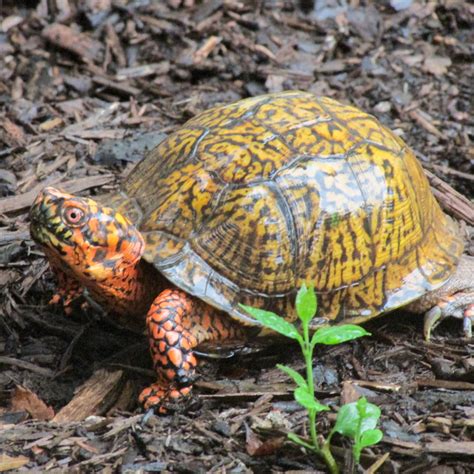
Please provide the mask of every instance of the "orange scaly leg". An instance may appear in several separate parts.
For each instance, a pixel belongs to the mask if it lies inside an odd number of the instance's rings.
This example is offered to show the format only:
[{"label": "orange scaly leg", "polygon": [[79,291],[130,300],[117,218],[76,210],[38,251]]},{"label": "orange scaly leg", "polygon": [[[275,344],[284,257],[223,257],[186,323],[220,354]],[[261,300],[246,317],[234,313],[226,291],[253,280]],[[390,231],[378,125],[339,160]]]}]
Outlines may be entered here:
[{"label": "orange scaly leg", "polygon": [[57,288],[56,292],[50,300],[48,304],[53,305],[57,305],[62,304],[65,314],[70,315],[72,312],[72,305],[73,301],[82,296],[84,288],[78,280],[69,276],[61,269],[57,266],[50,263],[51,268],[57,279]]},{"label": "orange scaly leg", "polygon": [[188,395],[191,390],[194,377],[197,360],[192,350],[202,342],[230,338],[242,338],[244,334],[241,326],[225,314],[180,290],[164,290],[154,301],[147,315],[147,324],[151,353],[155,369],[158,375],[158,381],[142,391],[139,399],[145,408],[157,407],[160,413],[166,413],[166,402],[176,402],[180,397]]}]

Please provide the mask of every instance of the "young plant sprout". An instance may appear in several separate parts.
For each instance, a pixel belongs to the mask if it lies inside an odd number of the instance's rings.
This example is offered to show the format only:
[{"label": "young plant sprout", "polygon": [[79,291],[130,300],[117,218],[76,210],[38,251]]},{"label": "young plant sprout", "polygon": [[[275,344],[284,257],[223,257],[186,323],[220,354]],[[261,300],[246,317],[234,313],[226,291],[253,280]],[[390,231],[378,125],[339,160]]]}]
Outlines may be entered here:
[{"label": "young plant sprout", "polygon": [[295,340],[299,343],[305,361],[306,371],[306,378],[288,366],[277,364],[280,369],[293,379],[297,387],[294,391],[295,400],[307,410],[309,419],[310,443],[304,440],[294,433],[289,433],[288,438],[295,443],[308,449],[320,456],[333,474],[339,473],[339,468],[330,450],[330,442],[335,432],[353,439],[353,454],[355,461],[359,464],[361,451],[365,447],[378,443],[382,438],[383,434],[380,430],[375,428],[381,413],[379,407],[368,402],[364,397],[356,402],[345,404],[339,410],[335,425],[325,439],[317,433],[316,424],[316,417],[319,412],[328,411],[329,407],[319,403],[315,396],[313,372],[313,354],[316,344],[335,345],[371,334],[359,326],[351,324],[319,328],[310,336],[310,323],[317,311],[317,298],[313,288],[308,288],[303,284],[296,296],[296,310],[301,323],[301,330],[275,313],[248,306],[241,305],[248,313],[266,327],[284,336]]}]

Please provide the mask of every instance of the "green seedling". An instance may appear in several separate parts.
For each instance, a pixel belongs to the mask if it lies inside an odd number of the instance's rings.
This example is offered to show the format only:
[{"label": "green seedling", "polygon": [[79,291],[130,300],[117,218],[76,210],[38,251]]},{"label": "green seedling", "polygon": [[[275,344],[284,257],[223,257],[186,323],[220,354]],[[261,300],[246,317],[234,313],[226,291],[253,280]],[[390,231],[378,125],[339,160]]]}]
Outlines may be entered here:
[{"label": "green seedling", "polygon": [[352,439],[354,443],[353,448],[353,453],[356,463],[360,463],[360,456],[363,448],[376,444],[382,439],[383,435],[382,431],[375,428],[381,415],[381,411],[379,407],[368,402],[364,396],[357,401],[343,405],[339,410],[336,422],[328,437],[329,442],[336,431],[337,432]]},{"label": "green seedling", "polygon": [[278,367],[294,381],[297,387],[294,392],[295,400],[307,410],[309,419],[310,443],[293,433],[289,433],[288,438],[295,443],[314,452],[322,458],[328,467],[331,473],[336,474],[340,472],[330,449],[330,443],[333,435],[337,432],[352,439],[354,459],[359,463],[361,451],[364,447],[378,443],[382,437],[382,432],[375,427],[380,416],[380,409],[363,398],[356,402],[343,405],[340,410],[334,427],[326,439],[317,435],[316,424],[316,417],[318,413],[329,410],[329,407],[319,403],[315,396],[313,372],[313,355],[316,344],[335,345],[371,334],[358,325],[344,325],[319,328],[310,336],[310,324],[317,311],[317,298],[313,288],[308,288],[304,284],[298,292],[295,303],[297,314],[301,322],[301,330],[275,313],[243,305],[240,306],[264,326],[284,336],[295,340],[299,343],[304,357],[306,369],[306,378],[288,366],[279,364]]}]

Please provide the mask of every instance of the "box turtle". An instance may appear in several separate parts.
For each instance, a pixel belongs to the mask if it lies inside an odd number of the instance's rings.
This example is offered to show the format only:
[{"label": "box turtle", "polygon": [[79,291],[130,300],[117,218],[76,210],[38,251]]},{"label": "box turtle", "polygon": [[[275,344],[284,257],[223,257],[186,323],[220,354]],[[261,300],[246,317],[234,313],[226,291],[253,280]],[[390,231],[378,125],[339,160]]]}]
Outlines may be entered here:
[{"label": "box turtle", "polygon": [[359,323],[401,306],[426,314],[425,335],[428,339],[432,327],[445,316],[463,318],[465,334],[470,335],[474,311],[474,258],[462,255],[463,243],[452,220],[442,212],[412,151],[402,140],[366,113],[328,98],[319,98],[307,92],[292,91],[246,99],[226,106],[214,108],[197,115],[152,150],[133,170],[118,193],[99,204],[91,199],[70,195],[53,188],[43,189],[31,209],[31,237],[42,246],[59,281],[59,289],[52,301],[68,306],[84,289],[115,313],[139,322],[144,314],[158,381],[144,390],[139,398],[144,405],[164,411],[167,404],[190,392],[197,360],[192,350],[203,341],[254,335],[257,323],[239,307],[239,303],[268,309],[295,321],[294,298],[302,282],[315,287],[319,300],[318,324],[325,321]]}]

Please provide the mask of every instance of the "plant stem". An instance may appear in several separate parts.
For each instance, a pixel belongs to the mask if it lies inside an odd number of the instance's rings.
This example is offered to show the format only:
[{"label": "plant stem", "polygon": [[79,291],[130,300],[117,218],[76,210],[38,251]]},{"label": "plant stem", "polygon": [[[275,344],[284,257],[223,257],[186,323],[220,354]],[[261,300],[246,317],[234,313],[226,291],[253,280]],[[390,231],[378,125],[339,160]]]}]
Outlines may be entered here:
[{"label": "plant stem", "polygon": [[[323,458],[327,466],[332,474],[339,474],[339,469],[333,456],[330,450],[329,442],[325,441],[321,447],[318,441],[316,427],[316,418],[317,412],[314,410],[308,410],[309,420],[309,424],[311,439],[316,453]],[[313,362],[313,356],[314,346],[310,345],[309,330],[309,325],[303,323],[303,336],[304,342],[301,347],[305,358],[308,389],[313,399],[315,398],[314,391]]]},{"label": "plant stem", "polygon": [[[313,347],[311,347],[309,339],[309,328],[307,324],[303,324],[303,333],[304,345],[302,349],[305,359],[307,383],[308,385],[308,390],[312,398],[314,399],[314,389],[313,366],[312,362],[313,354]],[[313,410],[308,410],[309,414],[310,426],[310,432],[312,441],[315,448],[320,452],[320,447],[317,439],[316,422],[316,412]]]},{"label": "plant stem", "polygon": [[320,454],[323,458],[331,473],[332,474],[339,474],[339,468],[334,458],[330,449],[330,444],[328,441],[324,442],[320,451]]}]

